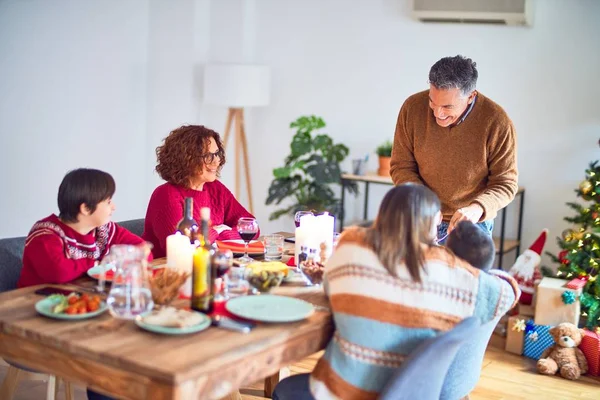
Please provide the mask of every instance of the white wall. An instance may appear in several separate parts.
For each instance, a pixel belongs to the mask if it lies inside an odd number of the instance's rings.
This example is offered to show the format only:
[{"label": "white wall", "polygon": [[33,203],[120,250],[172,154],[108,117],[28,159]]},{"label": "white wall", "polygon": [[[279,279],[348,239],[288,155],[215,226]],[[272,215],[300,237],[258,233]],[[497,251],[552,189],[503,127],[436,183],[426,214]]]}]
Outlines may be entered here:
[{"label": "white wall", "polygon": [[[518,133],[518,155],[521,185],[527,188],[525,212],[524,241],[528,246],[545,226],[551,230],[548,250],[556,251],[554,237],[568,226],[561,218],[570,212],[564,203],[575,199],[573,190],[584,177],[584,170],[590,160],[599,158],[600,119],[594,95],[600,91],[600,66],[600,2],[592,0],[563,1],[559,0],[538,0],[534,26],[530,28],[479,25],[422,24],[408,18],[410,1],[388,0],[371,1],[317,0],[292,1],[258,0],[258,61],[273,67],[272,106],[251,112],[253,119],[248,129],[255,176],[264,177],[255,189],[256,197],[265,197],[271,169],[281,165],[293,133],[286,126],[299,115],[314,113],[325,117],[330,135],[351,147],[351,157],[360,157],[388,138],[392,138],[398,110],[406,97],[415,92],[427,88],[427,76],[430,66],[442,56],[462,54],[475,59],[480,73],[478,89],[504,107],[515,123]],[[271,209],[257,212],[267,230],[290,229],[290,220],[267,224],[266,219]],[[371,191],[370,214],[375,215],[380,198],[388,188]],[[357,202],[348,210],[357,218],[362,217],[362,202]],[[376,169],[375,154],[370,155],[370,168]]]},{"label": "white wall", "polygon": [[0,166],[2,173],[0,204],[0,237],[26,234],[35,220],[57,211],[56,196],[60,182],[67,171],[77,167],[95,167],[110,172],[117,181],[116,203],[118,209],[115,217],[139,216],[147,201],[143,194],[146,190],[144,157],[146,150],[146,71],[148,10],[147,3],[134,0],[105,3],[74,0],[40,1],[21,1],[10,0],[0,2]]},{"label": "white wall", "polygon": [[[506,109],[518,129],[520,184],[527,188],[523,241],[530,243],[545,226],[551,230],[548,250],[556,250],[553,238],[568,226],[561,218],[570,212],[563,203],[575,199],[573,190],[582,179],[587,162],[600,157],[597,145],[600,125],[594,94],[600,91],[600,47],[600,2],[593,0],[538,0],[533,28],[480,25],[440,25],[417,23],[408,17],[410,0],[285,0],[181,0],[173,3],[154,0],[105,3],[58,1],[0,2],[0,90],[10,95],[0,97],[0,167],[13,173],[4,175],[0,203],[0,237],[25,233],[35,219],[54,211],[56,187],[67,168],[88,164],[111,171],[117,180],[118,219],[143,216],[149,194],[159,181],[152,171],[155,162],[154,149],[168,132],[182,123],[203,123],[222,132],[227,111],[201,104],[201,72],[205,62],[251,62],[268,64],[272,69],[272,101],[269,107],[246,110],[246,117],[253,181],[255,211],[264,231],[290,230],[291,219],[268,222],[268,216],[275,208],[263,206],[273,169],[283,163],[293,133],[288,123],[304,113],[324,116],[331,136],[351,147],[351,157],[361,157],[392,136],[397,113],[406,96],[425,88],[429,67],[442,56],[461,54],[474,58],[480,70],[479,89]],[[92,143],[94,151],[62,151],[67,143]],[[370,212],[372,216],[386,188],[372,189]],[[350,218],[362,216],[362,201],[349,202]],[[223,172],[223,181],[233,189],[231,162]],[[375,155],[371,153],[370,168],[376,169]],[[49,150],[60,155],[43,157]]]}]

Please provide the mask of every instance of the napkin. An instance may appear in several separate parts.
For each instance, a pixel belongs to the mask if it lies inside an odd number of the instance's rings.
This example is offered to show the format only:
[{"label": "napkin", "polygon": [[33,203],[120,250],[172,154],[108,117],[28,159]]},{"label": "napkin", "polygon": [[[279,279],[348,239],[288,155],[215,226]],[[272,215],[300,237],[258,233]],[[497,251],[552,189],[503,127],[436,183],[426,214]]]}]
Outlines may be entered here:
[{"label": "napkin", "polygon": [[[227,249],[231,250],[232,252],[239,253],[243,253],[245,249],[244,243],[242,242],[239,243],[226,241],[221,241],[217,240],[217,245],[220,250]],[[264,252],[264,244],[259,241],[251,241],[248,246],[248,251],[253,253],[260,252]]]}]

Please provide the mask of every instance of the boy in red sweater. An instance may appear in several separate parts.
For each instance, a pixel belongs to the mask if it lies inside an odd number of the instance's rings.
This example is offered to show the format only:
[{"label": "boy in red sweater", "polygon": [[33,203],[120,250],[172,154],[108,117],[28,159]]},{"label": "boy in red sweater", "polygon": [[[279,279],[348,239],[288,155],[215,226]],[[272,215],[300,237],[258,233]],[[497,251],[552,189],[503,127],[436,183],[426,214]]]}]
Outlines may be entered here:
[{"label": "boy in red sweater", "polygon": [[17,286],[23,287],[47,283],[65,283],[81,277],[92,267],[96,261],[100,261],[108,252],[112,244],[131,244],[135,245],[143,243],[143,239],[110,221],[110,217],[115,209],[112,199],[115,191],[115,181],[110,174],[99,170],[82,168],[71,171],[63,178],[58,193],[59,216],[53,214],[35,223],[26,238],[23,260],[23,266]]}]

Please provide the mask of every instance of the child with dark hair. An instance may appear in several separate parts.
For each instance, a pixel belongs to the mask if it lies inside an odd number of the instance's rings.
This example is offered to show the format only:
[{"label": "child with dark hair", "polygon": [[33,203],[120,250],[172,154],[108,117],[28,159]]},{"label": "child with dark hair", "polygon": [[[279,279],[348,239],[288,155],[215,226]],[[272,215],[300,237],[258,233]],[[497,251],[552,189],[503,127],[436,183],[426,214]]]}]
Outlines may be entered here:
[{"label": "child with dark hair", "polygon": [[35,223],[26,238],[23,260],[23,266],[17,286],[23,287],[47,283],[66,283],[82,276],[98,261],[106,255],[112,244],[130,244],[135,245],[143,243],[143,239],[110,221],[110,217],[115,209],[112,199],[115,191],[115,181],[110,174],[99,170],[82,168],[71,171],[63,178],[58,191],[58,200],[59,216],[53,214]]},{"label": "child with dark hair", "polygon": [[491,237],[476,225],[469,221],[462,221],[457,224],[455,229],[449,234],[445,245],[456,255],[466,261],[474,267],[487,272],[492,268],[495,255],[495,246]]}]

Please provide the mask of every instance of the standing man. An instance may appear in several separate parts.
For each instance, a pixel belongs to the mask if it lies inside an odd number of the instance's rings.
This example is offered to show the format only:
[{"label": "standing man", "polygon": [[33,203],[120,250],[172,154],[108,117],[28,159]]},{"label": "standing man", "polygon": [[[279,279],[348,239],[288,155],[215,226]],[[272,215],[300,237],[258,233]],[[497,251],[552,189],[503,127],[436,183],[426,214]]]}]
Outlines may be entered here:
[{"label": "standing man", "polygon": [[392,153],[390,174],[395,185],[410,182],[421,183],[433,190],[438,196],[442,204],[442,222],[438,228],[438,241],[443,242],[448,233],[462,220],[472,221],[491,236],[493,221],[498,211],[510,203],[517,192],[516,136],[513,124],[503,109],[496,103],[475,90],[478,74],[475,61],[459,56],[442,58],[431,67],[429,74],[429,89],[410,96],[404,103],[398,116]]}]

